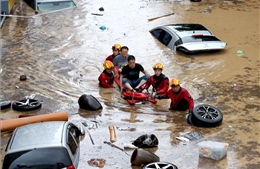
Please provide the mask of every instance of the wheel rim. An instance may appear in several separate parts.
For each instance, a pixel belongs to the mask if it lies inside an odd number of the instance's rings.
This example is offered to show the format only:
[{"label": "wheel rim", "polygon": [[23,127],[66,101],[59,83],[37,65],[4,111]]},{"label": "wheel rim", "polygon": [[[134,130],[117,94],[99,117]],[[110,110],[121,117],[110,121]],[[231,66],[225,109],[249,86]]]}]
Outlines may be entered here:
[{"label": "wheel rim", "polygon": [[16,104],[18,107],[33,107],[38,106],[40,102],[39,101],[31,100],[27,101],[29,100],[24,100],[22,101],[17,101]]},{"label": "wheel rim", "polygon": [[143,169],[176,169],[178,168],[174,165],[170,163],[166,162],[154,162],[156,163],[151,163],[146,165]]},{"label": "wheel rim", "polygon": [[217,109],[213,108],[214,107],[203,105],[205,106],[198,107],[196,111],[197,111],[197,114],[201,116],[201,117],[205,119],[209,119],[213,120],[219,117],[220,113]]}]

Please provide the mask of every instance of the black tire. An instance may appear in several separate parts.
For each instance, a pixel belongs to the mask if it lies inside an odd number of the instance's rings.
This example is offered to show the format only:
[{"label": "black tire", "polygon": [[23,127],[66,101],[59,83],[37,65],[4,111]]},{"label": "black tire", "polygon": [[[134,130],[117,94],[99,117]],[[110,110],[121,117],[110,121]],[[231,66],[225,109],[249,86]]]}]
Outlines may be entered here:
[{"label": "black tire", "polygon": [[10,108],[11,104],[10,100],[4,98],[2,99],[1,97],[0,101],[1,109],[2,110],[9,108]]},{"label": "black tire", "polygon": [[191,120],[191,115],[193,114],[187,114],[186,119],[186,120],[189,125],[193,125],[192,121]]},{"label": "black tire", "polygon": [[142,167],[142,169],[177,169],[179,168],[175,165],[171,163],[167,162],[153,162],[155,163],[150,163]]},{"label": "black tire", "polygon": [[[32,99],[23,99],[21,100],[15,101],[12,105],[13,110],[20,111],[30,111],[35,110],[41,108],[42,103],[38,100]],[[29,102],[26,104],[24,103]]]},{"label": "black tire", "polygon": [[202,105],[195,106],[193,110],[192,114],[190,118],[191,124],[192,124],[199,127],[215,127],[221,124],[223,119],[223,115],[221,111],[218,109],[210,105],[204,104],[200,104]]}]

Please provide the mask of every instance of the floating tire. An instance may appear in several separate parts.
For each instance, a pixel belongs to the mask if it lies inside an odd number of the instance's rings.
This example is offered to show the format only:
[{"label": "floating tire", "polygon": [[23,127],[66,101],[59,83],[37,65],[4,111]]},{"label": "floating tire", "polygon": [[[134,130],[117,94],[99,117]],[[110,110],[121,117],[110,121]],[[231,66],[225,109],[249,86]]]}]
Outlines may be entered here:
[{"label": "floating tire", "polygon": [[153,162],[155,163],[150,163],[142,167],[142,169],[177,169],[179,168],[175,165],[171,163],[167,162]]},{"label": "floating tire", "polygon": [[195,106],[193,110],[192,115],[188,116],[188,119],[186,120],[190,120],[187,122],[191,122],[194,126],[203,127],[214,127],[218,126],[222,123],[223,117],[223,116],[222,112],[218,109],[210,105],[204,104],[200,104],[202,105]]},{"label": "floating tire", "polygon": [[42,103],[38,100],[32,99],[23,99],[21,100],[15,101],[12,105],[12,109],[18,111],[30,111],[35,110],[41,108]]},{"label": "floating tire", "polygon": [[11,107],[11,103],[10,100],[2,98],[0,100],[1,110],[3,110]]}]

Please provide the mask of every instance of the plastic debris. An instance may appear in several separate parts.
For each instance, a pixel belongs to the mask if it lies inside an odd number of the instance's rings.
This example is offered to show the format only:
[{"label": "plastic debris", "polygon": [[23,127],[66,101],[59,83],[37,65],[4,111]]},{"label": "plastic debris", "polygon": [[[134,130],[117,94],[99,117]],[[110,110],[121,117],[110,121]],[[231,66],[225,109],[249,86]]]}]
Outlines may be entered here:
[{"label": "plastic debris", "polygon": [[82,124],[86,127],[89,125],[85,122],[82,122]]},{"label": "plastic debris", "polygon": [[176,137],[176,139],[182,141],[189,142],[190,140],[184,137]]},{"label": "plastic debris", "polygon": [[104,9],[105,8],[101,7],[100,6],[99,11],[104,11]]},{"label": "plastic debris", "polygon": [[[205,137],[200,134],[196,132],[191,131],[186,133],[180,134],[180,138],[184,137],[185,138],[189,140],[190,141],[194,141]],[[177,140],[177,137],[176,138]]]},{"label": "plastic debris", "polygon": [[233,84],[233,89],[236,91],[241,91],[243,89],[239,87],[238,88],[237,84]]},{"label": "plastic debris", "polygon": [[90,166],[95,166],[96,167],[103,168],[106,161],[105,159],[101,158],[93,158],[87,161]]},{"label": "plastic debris", "polygon": [[116,142],[116,136],[115,127],[112,125],[111,125],[107,128],[109,128],[110,136],[110,142]]},{"label": "plastic debris", "polygon": [[244,55],[244,51],[242,50],[237,50],[237,56],[243,56]]},{"label": "plastic debris", "polygon": [[132,144],[136,146],[136,147],[143,148],[148,148],[157,147],[159,143],[158,138],[153,134],[146,134],[139,136],[137,139],[132,142]]},{"label": "plastic debris", "polygon": [[103,16],[103,14],[95,13],[91,13],[91,15]]},{"label": "plastic debris", "polygon": [[203,141],[197,144],[200,148],[199,150],[199,154],[201,157],[205,157],[210,158],[215,160],[219,160],[226,156],[227,150],[227,149],[229,145],[228,143],[217,142],[213,141]]},{"label": "plastic debris", "polygon": [[103,25],[99,27],[102,31],[103,30],[107,29],[106,26]]},{"label": "plastic debris", "polygon": [[125,143],[124,146],[124,150],[127,150],[139,148],[135,146],[134,145]]},{"label": "plastic debris", "polygon": [[25,81],[27,79],[26,75],[21,75],[20,77],[20,81]]}]

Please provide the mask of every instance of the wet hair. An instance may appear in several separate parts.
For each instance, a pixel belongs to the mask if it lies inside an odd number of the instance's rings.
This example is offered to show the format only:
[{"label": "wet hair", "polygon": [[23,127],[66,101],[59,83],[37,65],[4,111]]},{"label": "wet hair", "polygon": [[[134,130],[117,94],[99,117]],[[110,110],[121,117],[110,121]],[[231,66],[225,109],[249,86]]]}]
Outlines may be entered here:
[{"label": "wet hair", "polygon": [[122,49],[120,50],[125,49],[129,50],[130,49],[126,46],[122,46],[121,48]]},{"label": "wet hair", "polygon": [[135,57],[133,55],[129,55],[128,58],[128,62],[131,60],[135,60]]}]

